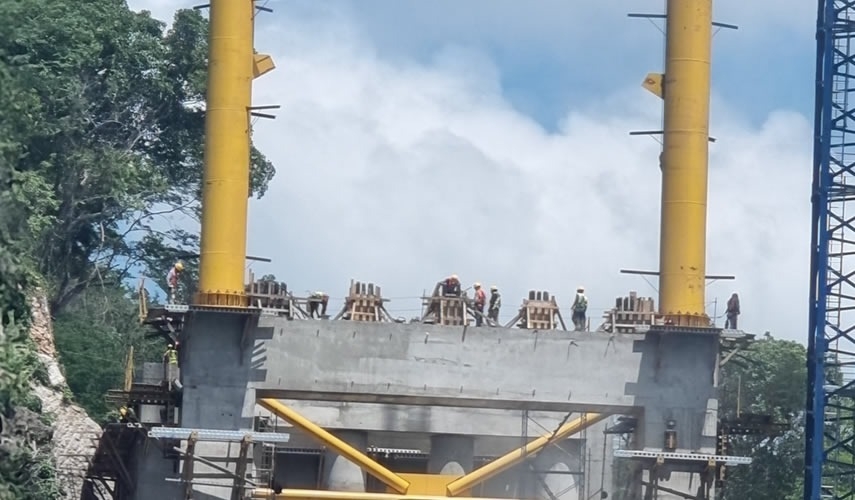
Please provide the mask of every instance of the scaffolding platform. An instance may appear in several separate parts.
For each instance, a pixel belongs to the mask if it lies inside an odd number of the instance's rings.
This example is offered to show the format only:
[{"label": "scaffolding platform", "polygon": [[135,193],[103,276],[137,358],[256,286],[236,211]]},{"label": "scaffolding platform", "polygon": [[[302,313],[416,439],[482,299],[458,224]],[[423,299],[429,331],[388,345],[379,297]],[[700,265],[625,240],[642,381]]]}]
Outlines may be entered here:
[{"label": "scaffolding platform", "polygon": [[135,483],[128,466],[134,448],[139,440],[145,437],[145,429],[139,424],[112,423],[106,425],[98,441],[95,453],[92,458],[86,474],[84,487],[81,500],[97,500],[102,497],[95,492],[96,488],[108,492],[114,500],[130,498],[135,490]]}]

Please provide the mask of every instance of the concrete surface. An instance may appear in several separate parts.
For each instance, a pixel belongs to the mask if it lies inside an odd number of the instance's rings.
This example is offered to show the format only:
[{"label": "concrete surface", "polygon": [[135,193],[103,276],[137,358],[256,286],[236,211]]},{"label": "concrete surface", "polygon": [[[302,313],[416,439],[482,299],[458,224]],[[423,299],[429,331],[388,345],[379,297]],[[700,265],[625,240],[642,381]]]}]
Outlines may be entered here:
[{"label": "concrete surface", "polygon": [[[261,397],[466,407],[533,410],[634,412],[643,414],[640,444],[644,447],[660,449],[667,419],[676,420],[681,450],[714,449],[718,344],[714,336],[686,335],[636,335],[554,331],[542,332],[514,329],[450,327],[432,325],[313,321],[289,321],[278,318],[263,318],[243,356],[246,383]],[[212,335],[205,334],[206,345],[212,341]]]},{"label": "concrete surface", "polygon": [[[282,402],[308,419],[326,429],[360,429],[377,433],[388,432],[415,434],[457,434],[473,436],[513,437],[518,440],[524,419],[524,412],[519,410],[504,410],[473,408],[433,407],[384,404],[348,403],[329,401],[305,401],[288,399]],[[528,412],[529,435],[538,435],[556,428],[565,416],[567,412]],[[255,414],[270,417],[271,413],[259,407]],[[405,448],[407,445],[385,444],[384,446]]]},{"label": "concrete surface", "polygon": [[[366,432],[369,446],[373,436],[417,436],[423,441],[435,434],[477,437],[475,447],[521,434],[522,410],[538,413],[552,425],[569,411],[603,411],[638,415],[641,421],[635,437],[639,447],[660,450],[667,419],[676,420],[680,451],[714,451],[715,435],[718,343],[715,337],[692,335],[638,335],[441,326],[434,325],[315,321],[291,321],[281,318],[263,318],[245,332],[241,316],[219,313],[194,314],[185,330],[180,357],[183,387],[182,426],[207,429],[250,430],[258,411],[255,398],[268,397],[283,399],[322,426],[339,431],[358,430]],[[588,484],[580,485],[578,475],[548,475],[548,483],[529,484],[526,491],[543,494],[546,488],[569,489],[561,498],[576,500],[573,491],[595,492],[609,476],[611,438],[602,436],[602,426],[582,440],[571,459],[540,464],[551,471],[590,467],[584,474]],[[522,491],[510,471],[487,484],[483,494],[500,487],[506,497]],[[350,483],[349,469],[342,464],[342,474],[330,474],[338,458],[328,457],[323,483]],[[229,498],[227,489],[198,487],[201,498]],[[207,449],[206,454],[227,456],[237,454],[237,444]],[[137,498],[174,498],[148,488],[143,480]],[[543,433],[530,427],[528,433],[533,437]],[[444,460],[440,446],[434,462]],[[671,482],[681,482],[676,474]]]}]

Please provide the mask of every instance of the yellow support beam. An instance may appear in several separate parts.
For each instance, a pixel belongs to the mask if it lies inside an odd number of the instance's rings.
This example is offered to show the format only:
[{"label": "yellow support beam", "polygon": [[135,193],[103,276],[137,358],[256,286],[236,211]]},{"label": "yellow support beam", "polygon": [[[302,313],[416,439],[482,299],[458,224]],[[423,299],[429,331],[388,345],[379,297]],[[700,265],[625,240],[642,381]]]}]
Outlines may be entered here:
[{"label": "yellow support beam", "polygon": [[306,432],[358,466],[366,472],[384,483],[398,493],[405,494],[410,486],[409,482],[399,476],[348,444],[275,399],[264,398],[257,401],[259,405],[290,423],[294,426]]},{"label": "yellow support beam", "polygon": [[199,284],[195,304],[225,307],[246,307],[248,303],[244,288],[250,156],[250,111],[254,61],[253,46],[253,27],[255,8],[253,0],[210,0],[209,57],[205,125],[204,169],[202,191],[202,209]]},{"label": "yellow support beam", "polygon": [[608,414],[587,413],[576,419],[563,425],[556,432],[539,437],[519,449],[514,450],[499,458],[450,483],[447,487],[447,495],[454,497],[516,465],[535,453],[549,445],[568,437],[607,418]]},{"label": "yellow support beam", "polygon": [[[709,115],[710,103],[710,70],[712,27],[712,0],[668,0],[666,10],[666,65],[662,89],[664,93],[664,138],[663,142],[660,253],[659,311],[678,326],[709,326],[709,320],[705,312],[706,227],[707,215]],[[655,92],[657,86],[655,80],[649,87]]]},{"label": "yellow support beam", "polygon": [[[283,489],[279,494],[270,489],[260,488],[251,491],[251,498],[258,499],[283,500],[285,499],[296,500],[449,500],[444,496],[422,495],[391,494],[364,492],[353,492],[299,489]],[[459,497],[459,500],[508,500],[506,499],[496,499],[481,497]]]}]

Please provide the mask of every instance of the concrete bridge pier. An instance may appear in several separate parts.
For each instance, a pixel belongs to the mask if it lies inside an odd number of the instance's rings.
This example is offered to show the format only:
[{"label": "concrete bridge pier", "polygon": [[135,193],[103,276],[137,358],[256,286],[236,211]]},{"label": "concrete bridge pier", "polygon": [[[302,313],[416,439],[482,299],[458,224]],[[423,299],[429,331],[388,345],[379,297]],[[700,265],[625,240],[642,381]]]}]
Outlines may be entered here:
[{"label": "concrete bridge pier", "polygon": [[[355,464],[331,450],[327,450],[324,455],[323,484],[326,490],[336,491],[366,492],[366,480],[365,473]],[[364,453],[367,448],[368,437],[366,432],[351,430],[341,430],[333,433],[339,438],[358,450]]]},{"label": "concrete bridge pier", "polygon": [[472,471],[474,466],[474,438],[462,435],[446,435],[438,434],[430,436],[430,454],[428,462],[428,473],[435,474],[463,475]]}]

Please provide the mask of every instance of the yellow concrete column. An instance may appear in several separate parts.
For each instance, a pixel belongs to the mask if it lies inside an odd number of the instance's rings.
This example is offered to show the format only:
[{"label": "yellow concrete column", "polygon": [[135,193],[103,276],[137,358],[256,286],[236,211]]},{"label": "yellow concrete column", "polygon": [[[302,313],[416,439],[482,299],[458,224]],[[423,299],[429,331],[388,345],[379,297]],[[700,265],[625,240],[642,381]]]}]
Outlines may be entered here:
[{"label": "yellow concrete column", "polygon": [[200,278],[195,302],[200,305],[235,307],[246,306],[244,286],[250,155],[250,113],[254,58],[253,51],[253,23],[255,7],[252,0],[210,0],[209,60],[205,128],[205,138],[200,259]]},{"label": "yellow concrete column", "polygon": [[669,317],[675,324],[687,326],[708,326],[709,321],[705,313],[706,234],[708,161],[712,0],[667,0],[666,47],[666,65],[663,85],[664,99],[664,149],[662,157],[662,192],[660,258],[659,312]]}]

